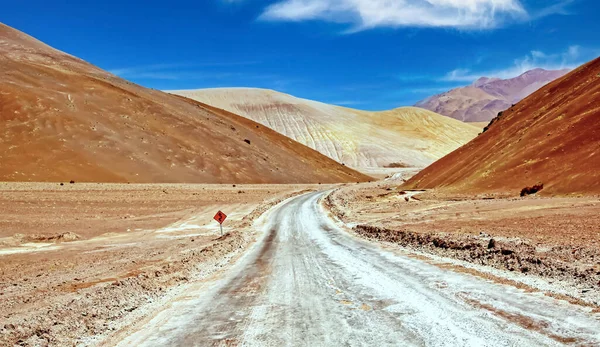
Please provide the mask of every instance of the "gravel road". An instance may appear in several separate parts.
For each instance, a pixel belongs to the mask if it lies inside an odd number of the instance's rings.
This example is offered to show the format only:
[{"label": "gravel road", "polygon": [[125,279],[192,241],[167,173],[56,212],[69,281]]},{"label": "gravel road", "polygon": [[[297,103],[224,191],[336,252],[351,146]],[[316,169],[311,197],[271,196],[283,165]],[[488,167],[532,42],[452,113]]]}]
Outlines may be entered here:
[{"label": "gravel road", "polygon": [[289,199],[273,208],[258,220],[256,226],[264,230],[258,242],[223,275],[209,283],[198,284],[146,322],[132,329],[131,334],[120,342],[119,346],[162,346],[169,345],[192,346],[399,346],[513,346],[600,345],[600,314],[538,293],[531,293],[515,288],[439,267],[409,255],[400,250],[394,251],[354,237],[338,228],[318,202],[324,193],[312,193]]}]

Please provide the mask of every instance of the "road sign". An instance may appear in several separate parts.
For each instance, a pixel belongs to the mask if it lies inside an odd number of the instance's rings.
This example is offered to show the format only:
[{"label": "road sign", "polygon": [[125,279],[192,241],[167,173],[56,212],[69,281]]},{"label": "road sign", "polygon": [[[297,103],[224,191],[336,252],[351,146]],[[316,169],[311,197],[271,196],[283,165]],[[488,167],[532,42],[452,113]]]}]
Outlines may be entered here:
[{"label": "road sign", "polygon": [[218,211],[214,218],[220,225],[221,237],[223,234],[223,229],[222,225],[225,220],[227,217],[227,215],[221,211]]},{"label": "road sign", "polygon": [[219,224],[223,224],[223,223],[227,217],[227,215],[221,211],[218,211],[214,218]]}]

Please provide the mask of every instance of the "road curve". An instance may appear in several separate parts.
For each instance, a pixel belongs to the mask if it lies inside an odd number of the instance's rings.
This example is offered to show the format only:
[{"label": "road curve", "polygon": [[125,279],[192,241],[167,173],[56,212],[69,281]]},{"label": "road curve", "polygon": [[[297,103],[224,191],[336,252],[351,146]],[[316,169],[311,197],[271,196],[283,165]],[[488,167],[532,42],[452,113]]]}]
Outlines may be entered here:
[{"label": "road curve", "polygon": [[319,192],[292,198],[270,210],[259,221],[264,232],[257,243],[220,279],[187,292],[185,296],[172,303],[143,326],[118,344],[122,346],[415,346],[519,346],[600,345],[600,316],[580,307],[536,293],[530,293],[475,277],[441,268],[405,254],[384,249],[375,244],[358,239],[339,229],[326,215],[318,201],[325,193]]}]

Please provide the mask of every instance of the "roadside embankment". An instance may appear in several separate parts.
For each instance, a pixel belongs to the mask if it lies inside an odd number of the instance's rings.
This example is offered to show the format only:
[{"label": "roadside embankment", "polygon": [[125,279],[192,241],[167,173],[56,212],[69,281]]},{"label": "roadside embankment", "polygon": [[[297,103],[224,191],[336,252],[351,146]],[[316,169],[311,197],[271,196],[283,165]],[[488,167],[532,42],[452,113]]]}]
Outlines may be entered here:
[{"label": "roadside embankment", "polygon": [[391,183],[380,182],[364,185],[347,185],[328,195],[324,200],[324,204],[334,216],[351,229],[357,235],[367,239],[394,244],[423,253],[455,259],[520,275],[521,278],[540,279],[560,287],[573,298],[596,306],[600,305],[600,215],[600,199],[592,197],[584,198],[506,198],[486,197],[485,199],[443,196],[428,192],[420,195],[415,192],[404,191]]}]

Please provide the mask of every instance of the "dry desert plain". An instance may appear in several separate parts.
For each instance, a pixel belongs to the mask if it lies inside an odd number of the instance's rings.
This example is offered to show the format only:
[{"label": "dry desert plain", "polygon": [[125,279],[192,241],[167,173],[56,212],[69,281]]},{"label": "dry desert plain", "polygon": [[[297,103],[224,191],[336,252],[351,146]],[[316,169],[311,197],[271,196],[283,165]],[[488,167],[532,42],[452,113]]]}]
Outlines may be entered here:
[{"label": "dry desert plain", "polygon": [[[146,308],[166,297],[182,284],[208,277],[245,249],[255,236],[250,227],[252,221],[272,205],[289,196],[316,189],[319,185],[252,185],[116,184],[0,183],[0,310],[1,314],[0,345],[70,345],[76,343],[90,344],[147,313]],[[212,218],[219,209],[228,214],[224,229],[227,234],[221,238],[218,225]]]},{"label": "dry desert plain", "polygon": [[[319,191],[318,201],[351,239],[366,239],[384,249],[398,251],[445,274],[462,274],[533,295],[542,295],[596,318],[600,307],[600,235],[600,199],[596,197],[547,198],[481,195],[473,197],[426,192],[403,191],[396,180],[340,185],[236,185],[136,184],[3,183],[0,188],[0,287],[2,323],[0,334],[2,345],[117,345],[124,339],[142,331],[163,331],[152,322],[164,315],[172,316],[166,309],[174,299],[178,303],[191,286],[226,279],[242,256],[269,239],[267,229],[280,233],[272,237],[276,250],[267,252],[268,260],[260,260],[252,267],[263,268],[260,261],[269,263],[269,277],[279,268],[288,273],[293,269],[302,284],[302,271],[294,265],[277,266],[278,259],[285,258],[283,226],[260,228],[255,222],[264,212],[272,223],[279,219],[266,213],[290,197]],[[556,343],[590,341],[563,331],[561,335],[541,317],[537,320],[505,312],[494,312],[494,316],[502,317],[516,326],[543,336]],[[265,275],[253,275],[243,281],[254,297],[268,288],[259,283]],[[186,341],[157,340],[144,336],[128,342],[145,345],[176,345]],[[218,210],[226,211],[225,236],[221,237],[213,215]],[[211,335],[194,335],[195,339],[210,345],[225,341],[238,341],[238,337],[220,340]],[[245,301],[241,305],[235,301],[221,304],[237,312],[254,306]],[[384,312],[387,308],[366,300],[358,308]],[[321,249],[318,239],[309,237],[309,248]],[[472,303],[481,310],[492,312],[493,307],[482,303]],[[320,220],[297,211],[301,220]],[[235,289],[233,298],[250,294]],[[291,242],[292,252],[300,252],[299,246]],[[339,300],[350,308],[354,300]],[[313,226],[305,225],[308,236]],[[332,229],[324,227],[332,238]],[[445,287],[443,279],[435,282]]]}]

